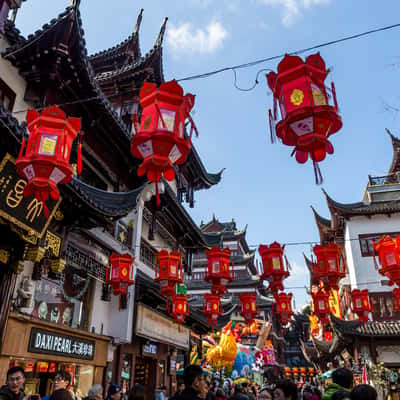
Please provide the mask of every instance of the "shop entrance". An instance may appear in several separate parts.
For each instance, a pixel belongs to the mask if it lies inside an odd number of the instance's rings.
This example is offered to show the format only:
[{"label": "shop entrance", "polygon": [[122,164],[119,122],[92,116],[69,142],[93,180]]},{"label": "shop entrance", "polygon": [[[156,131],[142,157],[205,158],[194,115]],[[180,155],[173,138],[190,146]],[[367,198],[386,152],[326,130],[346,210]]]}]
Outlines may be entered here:
[{"label": "shop entrance", "polygon": [[157,364],[157,360],[149,357],[136,357],[134,379],[134,383],[144,386],[145,390],[145,398],[149,399],[154,398],[156,387],[156,377],[157,369],[156,371]]}]

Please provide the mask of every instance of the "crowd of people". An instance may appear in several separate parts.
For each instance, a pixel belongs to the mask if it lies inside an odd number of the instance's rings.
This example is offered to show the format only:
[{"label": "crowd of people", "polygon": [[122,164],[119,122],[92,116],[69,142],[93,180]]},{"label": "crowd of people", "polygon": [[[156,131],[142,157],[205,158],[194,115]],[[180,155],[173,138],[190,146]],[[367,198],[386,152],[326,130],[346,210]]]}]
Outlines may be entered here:
[{"label": "crowd of people", "polygon": [[[179,384],[177,392],[168,399],[166,387],[160,387],[153,396],[155,400],[377,400],[377,391],[371,386],[367,384],[354,385],[353,372],[345,368],[339,368],[332,372],[332,382],[323,389],[309,384],[303,385],[301,390],[292,380],[286,379],[261,387],[244,382],[240,384],[233,384],[229,380],[220,385],[218,381],[212,381],[205,376],[202,368],[197,365],[190,365],[185,368],[183,375],[183,382]],[[71,377],[69,373],[61,371],[55,374],[52,394],[41,398],[38,394],[28,395],[24,394],[25,373],[22,367],[16,366],[8,369],[6,385],[0,387],[0,400],[74,400],[70,389]],[[111,383],[104,395],[102,385],[97,384],[91,387],[85,400],[121,400],[122,390],[117,384]],[[126,396],[127,400],[153,400],[146,398],[144,386],[135,384]]]}]

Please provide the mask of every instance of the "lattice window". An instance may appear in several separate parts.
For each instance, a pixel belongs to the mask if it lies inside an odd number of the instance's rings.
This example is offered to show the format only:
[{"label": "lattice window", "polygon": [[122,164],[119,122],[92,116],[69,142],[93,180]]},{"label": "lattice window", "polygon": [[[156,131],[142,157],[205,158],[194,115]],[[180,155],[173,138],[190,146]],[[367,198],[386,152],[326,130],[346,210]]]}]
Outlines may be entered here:
[{"label": "lattice window", "polygon": [[154,269],[155,263],[156,263],[156,259],[157,251],[150,246],[149,244],[142,240],[141,242],[140,253],[140,260],[144,263],[150,267]]}]

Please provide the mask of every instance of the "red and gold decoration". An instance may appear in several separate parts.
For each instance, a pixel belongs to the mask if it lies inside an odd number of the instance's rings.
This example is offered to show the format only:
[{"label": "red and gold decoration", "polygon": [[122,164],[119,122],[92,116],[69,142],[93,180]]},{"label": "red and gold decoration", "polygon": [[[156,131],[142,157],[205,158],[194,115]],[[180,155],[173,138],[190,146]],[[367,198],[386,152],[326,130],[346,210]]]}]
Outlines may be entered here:
[{"label": "red and gold decoration", "polygon": [[[267,74],[268,84],[274,95],[274,104],[273,111],[269,111],[271,136],[273,140],[275,133],[280,138],[283,144],[294,147],[292,154],[296,156],[297,163],[305,163],[310,156],[314,164],[315,174],[317,183],[322,183],[322,177],[317,163],[324,160],[327,154],[333,154],[334,149],[328,138],[342,127],[342,121],[338,111],[335,89],[333,82],[330,89],[332,96],[330,96],[324,82],[329,72],[322,57],[317,53],[307,57],[304,62],[300,56],[286,55],[279,64],[277,73],[271,72]],[[280,109],[281,119],[277,123],[278,115],[278,104]],[[329,97],[333,98],[333,105],[329,104]]]},{"label": "red and gold decoration", "polygon": [[213,247],[209,250],[206,250],[207,262],[205,278],[206,281],[211,282],[212,285],[211,290],[213,294],[222,295],[226,290],[226,285],[233,280],[233,268],[231,269],[229,264],[231,252],[229,248],[221,249],[217,247]]},{"label": "red and gold decoration", "polygon": [[294,313],[292,309],[292,293],[279,292],[281,293],[274,295],[276,303],[276,313],[279,317],[279,319],[282,325],[284,325],[288,324],[290,320]]},{"label": "red and gold decoration", "polygon": [[351,293],[352,299],[352,311],[357,314],[360,322],[366,322],[370,319],[368,315],[372,310],[369,298],[369,293],[368,289],[361,290],[357,289],[353,289]]},{"label": "red and gold decoration", "polygon": [[182,324],[185,320],[185,319],[189,314],[189,309],[187,291],[186,286],[182,284],[178,284],[176,287],[176,292],[171,296],[170,305],[168,308],[170,314],[175,320],[178,324]]},{"label": "red and gold decoration", "polygon": [[160,291],[162,295],[169,296],[175,293],[175,286],[183,282],[182,257],[178,251],[173,251],[169,252],[166,250],[161,250],[157,255],[157,262],[155,270],[155,275],[154,282],[158,283],[161,287]]},{"label": "red and gold decoration", "polygon": [[283,260],[284,246],[276,242],[274,242],[269,245],[260,245],[258,250],[262,260],[263,269],[261,279],[269,282],[269,289],[274,293],[278,293],[276,292],[283,289],[283,285],[282,281],[290,275],[288,268],[288,264],[286,261],[286,268]]},{"label": "red and gold decoration", "polygon": [[384,235],[377,243],[373,242],[374,248],[378,255],[379,260],[381,267],[378,272],[389,279],[389,285],[391,286],[395,284],[400,286],[400,236],[398,236],[394,239],[388,235]]},{"label": "red and gold decoration", "polygon": [[[69,183],[72,179],[73,175],[73,170],[69,162],[72,145],[81,128],[81,122],[80,118],[71,117],[67,118],[65,113],[55,105],[45,109],[40,113],[32,109],[27,112],[26,120],[29,132],[29,138],[24,155],[25,143],[24,137],[16,163],[17,171],[20,176],[28,181],[24,189],[24,196],[29,196],[34,195],[36,199],[43,202],[43,208],[44,214],[48,219],[49,213],[46,203],[49,197],[55,200],[59,200],[59,193],[57,185]],[[79,145],[78,156],[78,173],[81,173],[81,148]]]},{"label": "red and gold decoration", "polygon": [[[140,92],[140,104],[142,111],[140,126],[136,114],[134,114],[133,124],[135,131],[132,139],[131,150],[133,156],[143,160],[138,170],[139,177],[147,174],[148,180],[155,183],[156,189],[157,204],[160,204],[158,184],[162,177],[171,182],[175,176],[173,166],[184,163],[190,151],[193,131],[197,134],[197,130],[191,117],[190,112],[194,105],[195,96],[191,94],[184,95],[182,87],[174,80],[162,83],[158,88],[155,83],[144,82],[143,86]],[[185,122],[188,118],[191,125],[190,134],[187,138],[185,131]]]},{"label": "red and gold decoration", "polygon": [[121,296],[127,296],[128,287],[134,283],[134,257],[127,253],[124,254],[112,253],[109,258],[109,266],[106,267],[106,283],[112,285],[114,295],[119,296],[120,304],[120,310],[121,308]]},{"label": "red and gold decoration", "polygon": [[393,306],[393,310],[396,312],[400,312],[400,288],[396,288],[394,289],[393,290],[393,300],[392,298]]},{"label": "red and gold decoration", "polygon": [[329,300],[329,293],[328,293],[322,289],[320,289],[314,293],[312,293],[313,305],[314,314],[318,317],[322,324],[324,324],[327,322],[330,311]]},{"label": "red and gold decoration", "polygon": [[241,293],[240,295],[239,293],[240,308],[239,313],[244,319],[246,324],[249,325],[254,321],[254,318],[256,318],[258,314],[258,306],[256,298],[256,293]]},{"label": "red and gold decoration", "polygon": [[216,294],[205,293],[204,297],[203,310],[203,314],[207,317],[209,324],[213,326],[217,324],[218,317],[223,314],[222,313],[222,309],[221,305],[220,296]]}]

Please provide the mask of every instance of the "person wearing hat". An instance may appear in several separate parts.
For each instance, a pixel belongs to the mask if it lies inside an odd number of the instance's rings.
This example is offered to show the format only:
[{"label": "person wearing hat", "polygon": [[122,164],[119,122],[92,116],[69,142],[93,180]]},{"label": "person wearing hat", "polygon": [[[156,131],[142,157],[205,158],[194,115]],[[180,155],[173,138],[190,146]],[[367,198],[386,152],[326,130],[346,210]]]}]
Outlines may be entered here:
[{"label": "person wearing hat", "polygon": [[107,400],[120,400],[121,398],[121,390],[122,390],[120,386],[116,384],[112,383],[111,383],[108,389],[107,396]]}]

